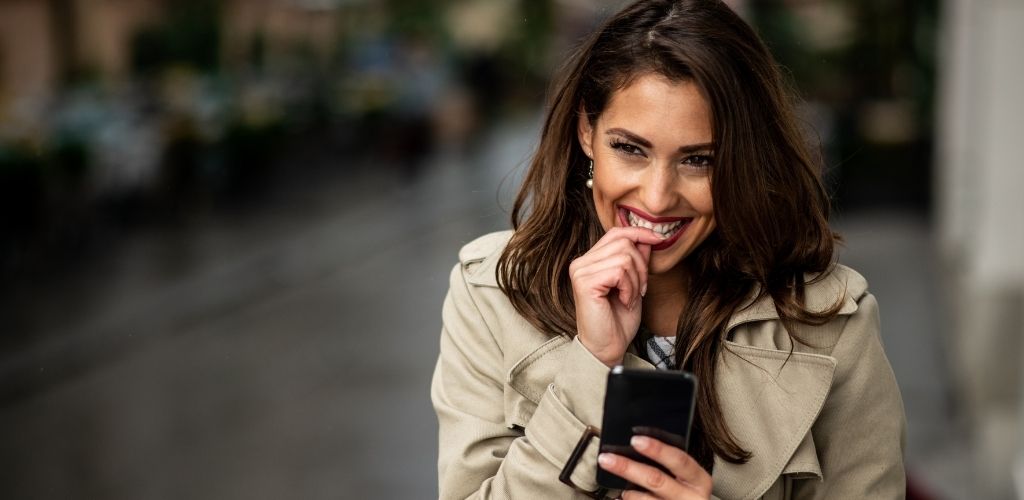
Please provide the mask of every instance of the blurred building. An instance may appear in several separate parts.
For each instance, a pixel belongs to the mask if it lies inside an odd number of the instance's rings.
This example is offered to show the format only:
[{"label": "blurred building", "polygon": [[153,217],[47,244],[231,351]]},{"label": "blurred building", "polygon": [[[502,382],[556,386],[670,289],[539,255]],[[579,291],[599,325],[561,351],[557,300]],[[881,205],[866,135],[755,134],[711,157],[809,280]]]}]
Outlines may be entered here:
[{"label": "blurred building", "polygon": [[261,0],[227,0],[223,2],[174,2],[170,0],[13,0],[0,3],[0,63],[0,91],[7,102],[36,95],[52,96],[63,78],[72,78],[76,72],[106,81],[124,80],[131,76],[133,40],[140,32],[165,20],[168,11],[178,4],[197,4],[205,11],[220,14],[214,19],[223,23],[222,57],[227,66],[238,66],[248,59],[255,43],[266,46],[267,57],[281,59],[286,49],[301,46],[315,53],[316,57],[327,60],[337,48],[338,16],[360,9],[365,2]]},{"label": "blurred building", "polygon": [[1024,142],[1019,138],[1024,116],[1024,67],[1019,50],[1024,44],[1024,3],[1010,1],[946,0],[941,48],[942,66],[937,148],[937,226],[946,314],[953,321],[947,340],[959,403],[965,411],[975,451],[973,476],[977,478],[978,498],[1024,498],[1024,286],[1024,168]]},{"label": "blurred building", "polygon": [[[13,0],[0,2],[0,271],[16,270],[46,247],[78,247],[88,236],[102,207],[113,219],[162,217],[197,210],[197,206],[263,185],[276,160],[290,148],[318,150],[321,158],[331,155],[331,149],[359,143],[361,155],[386,154],[403,166],[421,161],[436,136],[458,143],[471,133],[476,103],[466,104],[466,92],[453,84],[452,59],[443,45],[447,7],[402,1],[388,2],[312,0]],[[474,15],[450,17],[454,23],[473,24]],[[389,144],[383,131],[393,132],[397,139]]]},{"label": "blurred building", "polygon": [[[427,152],[410,137],[422,134],[427,142],[460,143],[473,133],[478,115],[491,119],[509,101],[529,102],[531,108],[541,101],[543,84],[562,51],[548,51],[555,17],[566,20],[580,10],[544,0],[443,2],[336,0],[13,0],[0,2],[0,163],[48,162],[50,152],[70,143],[81,152],[83,182],[101,190],[159,183],[168,176],[156,172],[162,159],[143,159],[136,152],[103,152],[113,141],[98,136],[119,136],[123,130],[147,130],[148,148],[162,153],[183,139],[199,145],[217,144],[231,134],[231,125],[316,127],[340,123],[355,136],[351,142],[376,144],[375,131],[393,130],[401,139],[381,152],[409,150],[409,162]],[[571,37],[581,32],[581,23],[571,22],[572,29],[560,30]],[[119,159],[135,157],[131,166]]]},{"label": "blurred building", "polygon": [[370,2],[247,0],[15,0],[0,2],[0,269],[21,266],[42,248],[78,246],[92,229],[99,205],[114,205],[114,218],[135,217],[140,213],[179,213],[190,210],[206,192],[236,191],[262,176],[286,139],[286,130],[308,130],[324,106],[328,85],[321,83],[341,72],[346,27],[356,31],[366,26],[354,24],[381,9]]}]

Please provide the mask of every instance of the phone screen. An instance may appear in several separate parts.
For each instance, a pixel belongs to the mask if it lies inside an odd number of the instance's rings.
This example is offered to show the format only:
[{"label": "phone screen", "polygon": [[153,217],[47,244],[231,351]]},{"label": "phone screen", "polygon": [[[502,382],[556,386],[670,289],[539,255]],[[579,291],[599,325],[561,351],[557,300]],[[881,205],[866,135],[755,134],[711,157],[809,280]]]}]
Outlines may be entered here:
[{"label": "phone screen", "polygon": [[[666,470],[658,464],[637,453],[629,444],[633,435],[646,435],[685,450],[688,442],[696,391],[696,378],[686,371],[632,370],[617,366],[609,373],[601,432],[600,451],[615,453]],[[597,484],[610,489],[625,489],[629,482],[598,467]]]}]

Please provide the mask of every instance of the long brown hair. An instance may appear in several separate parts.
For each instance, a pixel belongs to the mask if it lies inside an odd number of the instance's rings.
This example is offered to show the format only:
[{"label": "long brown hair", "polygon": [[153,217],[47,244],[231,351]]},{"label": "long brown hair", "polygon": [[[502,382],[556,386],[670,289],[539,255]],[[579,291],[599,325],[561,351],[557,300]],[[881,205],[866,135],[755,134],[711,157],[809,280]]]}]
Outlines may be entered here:
[{"label": "long brown hair", "polygon": [[498,281],[518,312],[540,331],[571,337],[576,334],[575,307],[568,271],[570,261],[588,251],[604,232],[596,216],[590,191],[585,186],[588,160],[577,140],[576,129],[580,111],[594,124],[614,93],[644,73],[657,73],[675,81],[693,81],[711,107],[715,162],[710,179],[717,229],[686,261],[690,275],[687,301],[678,323],[676,365],[694,372],[701,381],[695,423],[696,439],[689,452],[710,471],[713,453],[732,463],[744,463],[750,456],[727,429],[716,394],[714,366],[729,317],[754,293],[770,296],[789,332],[795,322],[820,324],[834,317],[840,304],[826,311],[809,311],[803,303],[804,273],[826,274],[834,265],[834,246],[838,236],[828,226],[829,200],[820,178],[820,165],[797,127],[789,95],[772,56],[751,28],[719,0],[640,0],[612,17],[577,49],[553,87],[541,141],[511,212],[514,233],[498,264]]}]

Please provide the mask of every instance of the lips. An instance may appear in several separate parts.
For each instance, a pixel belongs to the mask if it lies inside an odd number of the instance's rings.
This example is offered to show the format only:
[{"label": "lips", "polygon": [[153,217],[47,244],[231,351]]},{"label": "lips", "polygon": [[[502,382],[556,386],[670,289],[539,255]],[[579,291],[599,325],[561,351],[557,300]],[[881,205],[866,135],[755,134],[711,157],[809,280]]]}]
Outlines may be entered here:
[{"label": "lips", "polygon": [[651,222],[638,216],[631,212],[627,212],[627,219],[630,226],[637,227],[643,227],[649,229],[658,234],[664,237],[667,237],[674,233],[685,221],[683,220],[679,220],[671,222]]},{"label": "lips", "polygon": [[663,250],[672,246],[680,237],[693,219],[692,217],[656,217],[632,207],[621,205],[619,212],[620,221],[624,226],[643,227],[651,230],[665,238],[662,242],[651,246],[653,251]]}]

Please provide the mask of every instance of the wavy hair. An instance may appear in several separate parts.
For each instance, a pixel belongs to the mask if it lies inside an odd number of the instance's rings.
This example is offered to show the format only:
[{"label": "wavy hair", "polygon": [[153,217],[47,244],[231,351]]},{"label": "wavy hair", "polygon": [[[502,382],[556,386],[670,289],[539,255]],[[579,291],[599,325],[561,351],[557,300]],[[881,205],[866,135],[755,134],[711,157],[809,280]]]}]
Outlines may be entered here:
[{"label": "wavy hair", "polygon": [[714,368],[728,320],[752,296],[770,296],[792,338],[796,322],[820,325],[836,315],[841,303],[825,311],[809,311],[804,302],[805,273],[827,274],[834,266],[834,247],[839,237],[828,227],[829,198],[821,180],[821,163],[798,129],[791,97],[772,56],[752,29],[719,0],[640,0],[609,19],[577,49],[553,84],[540,143],[511,211],[514,234],[498,261],[498,283],[517,311],[542,332],[570,337],[576,335],[575,308],[568,270],[571,261],[589,250],[605,232],[598,221],[590,191],[585,186],[588,161],[577,139],[577,124],[581,110],[593,125],[614,94],[642,74],[656,73],[674,81],[694,81],[711,109],[715,164],[710,176],[716,229],[684,262],[690,274],[686,309],[679,312],[676,364],[695,373],[700,381],[691,454],[710,472],[714,454],[732,463],[745,463],[751,456],[728,430],[716,393]]}]

